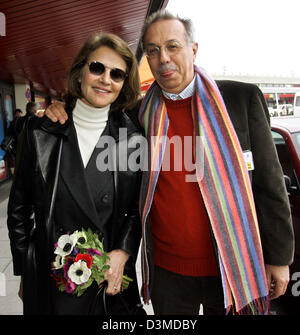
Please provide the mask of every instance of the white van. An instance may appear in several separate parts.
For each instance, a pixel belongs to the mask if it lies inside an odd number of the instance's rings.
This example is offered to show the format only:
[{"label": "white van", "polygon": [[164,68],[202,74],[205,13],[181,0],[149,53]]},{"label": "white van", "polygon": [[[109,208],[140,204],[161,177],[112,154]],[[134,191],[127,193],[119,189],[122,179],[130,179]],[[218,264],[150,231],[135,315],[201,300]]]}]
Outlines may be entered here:
[{"label": "white van", "polygon": [[295,95],[294,100],[294,116],[300,116],[300,93],[297,92]]}]

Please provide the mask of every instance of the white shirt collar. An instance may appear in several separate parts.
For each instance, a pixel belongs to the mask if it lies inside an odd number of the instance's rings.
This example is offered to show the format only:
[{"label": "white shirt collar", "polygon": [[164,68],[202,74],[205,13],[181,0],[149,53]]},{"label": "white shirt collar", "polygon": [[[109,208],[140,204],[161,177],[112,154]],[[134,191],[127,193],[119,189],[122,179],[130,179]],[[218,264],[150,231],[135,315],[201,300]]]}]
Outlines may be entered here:
[{"label": "white shirt collar", "polygon": [[163,90],[162,91],[163,94],[165,98],[172,100],[176,100],[185,99],[190,97],[193,95],[195,87],[195,75],[193,79],[191,82],[183,91],[178,94],[170,93]]}]

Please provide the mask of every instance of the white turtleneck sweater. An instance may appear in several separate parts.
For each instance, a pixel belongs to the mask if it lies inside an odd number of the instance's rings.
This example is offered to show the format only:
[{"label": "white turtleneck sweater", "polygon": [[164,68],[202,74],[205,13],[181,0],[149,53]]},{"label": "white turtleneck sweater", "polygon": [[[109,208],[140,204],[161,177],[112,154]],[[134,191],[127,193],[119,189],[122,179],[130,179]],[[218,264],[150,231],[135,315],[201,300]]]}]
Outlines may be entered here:
[{"label": "white turtleneck sweater", "polygon": [[89,106],[79,99],[77,99],[76,105],[73,111],[73,119],[77,135],[79,146],[80,151],[84,167],[86,167],[89,160],[100,137],[106,125],[108,118],[108,113],[111,105],[101,108],[97,108]]}]

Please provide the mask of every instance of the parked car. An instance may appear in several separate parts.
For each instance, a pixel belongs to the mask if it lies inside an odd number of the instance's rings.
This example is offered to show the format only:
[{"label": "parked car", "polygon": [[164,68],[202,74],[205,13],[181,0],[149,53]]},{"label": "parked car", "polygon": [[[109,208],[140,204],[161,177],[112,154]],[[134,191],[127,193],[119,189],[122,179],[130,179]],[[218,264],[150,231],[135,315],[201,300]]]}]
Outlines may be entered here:
[{"label": "parked car", "polygon": [[271,126],[272,134],[279,158],[283,171],[290,202],[295,236],[295,248],[294,261],[290,268],[290,277],[291,279],[285,296],[279,298],[278,300],[287,306],[289,310],[289,314],[300,314],[300,117],[283,117],[281,118],[271,119]]},{"label": "parked car", "polygon": [[300,117],[300,93],[298,92],[296,92],[294,99],[294,116]]},{"label": "parked car", "polygon": [[277,117],[278,115],[277,109],[276,109],[272,107],[268,107],[270,117]]},{"label": "parked car", "polygon": [[292,104],[284,104],[276,106],[270,111],[270,107],[269,110],[270,116],[274,117],[277,116],[286,116],[293,115],[294,113],[294,108]]}]

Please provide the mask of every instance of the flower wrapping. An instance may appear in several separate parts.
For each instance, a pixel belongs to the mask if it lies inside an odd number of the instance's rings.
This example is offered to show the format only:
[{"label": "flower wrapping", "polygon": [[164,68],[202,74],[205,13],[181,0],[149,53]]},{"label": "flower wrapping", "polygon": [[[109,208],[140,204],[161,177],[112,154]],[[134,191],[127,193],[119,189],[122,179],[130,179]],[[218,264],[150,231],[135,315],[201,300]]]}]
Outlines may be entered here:
[{"label": "flower wrapping", "polygon": [[71,234],[67,234],[60,236],[55,246],[54,254],[56,255],[55,260],[52,264],[52,271],[51,275],[55,281],[59,291],[81,296],[91,284],[95,281],[97,282],[98,286],[105,280],[104,275],[110,266],[106,263],[109,259],[106,252],[104,251],[102,242],[99,240],[98,235],[89,228],[88,230],[83,229],[79,232],[78,230]]}]

